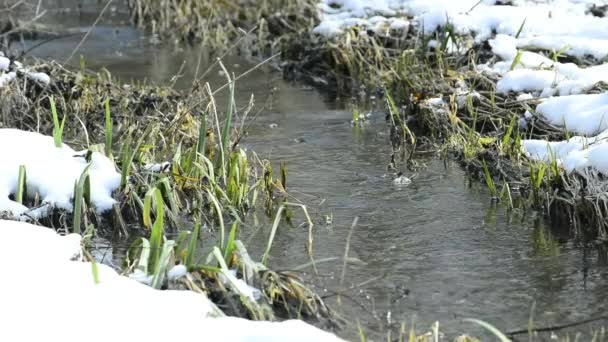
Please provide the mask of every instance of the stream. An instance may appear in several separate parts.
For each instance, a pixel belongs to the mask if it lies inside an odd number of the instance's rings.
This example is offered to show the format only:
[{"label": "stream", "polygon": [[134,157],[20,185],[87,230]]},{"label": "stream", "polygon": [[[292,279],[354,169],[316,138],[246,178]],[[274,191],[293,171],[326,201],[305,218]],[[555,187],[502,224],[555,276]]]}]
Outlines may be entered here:
[{"label": "stream", "polygon": [[[485,185],[477,181],[470,182],[458,163],[432,157],[419,159],[427,166],[417,171],[410,185],[395,185],[386,167],[390,158],[388,132],[383,113],[374,113],[360,128],[350,125],[351,112],[341,108],[338,102],[305,85],[285,83],[279,75],[263,67],[238,81],[236,96],[243,105],[253,93],[257,104],[262,105],[269,94],[274,93],[273,104],[253,121],[241,145],[272,161],[277,171],[280,160],[288,165],[288,189],[292,199],[307,204],[314,222],[314,259],[333,258],[337,260],[318,264],[318,275],[306,267],[304,279],[313,282],[341,316],[352,323],[358,320],[365,329],[380,331],[388,324],[415,323],[419,330],[428,330],[434,321],[440,321],[440,330],[450,336],[479,331],[477,327],[461,321],[468,317],[482,319],[505,331],[527,327],[532,307],[535,325],[542,326],[581,320],[604,313],[607,309],[608,277],[607,251],[596,246],[584,246],[571,240],[567,228],[552,224],[536,213],[508,213],[505,208],[492,204]],[[187,89],[196,75],[200,75],[209,61],[205,48],[155,45],[152,38],[129,25],[126,10],[117,4],[97,25],[68,64],[78,66],[81,54],[91,69],[107,68],[114,76],[126,81],[136,80],[162,84],[174,83],[177,89]],[[289,270],[310,261],[306,249],[308,232],[299,209],[294,209],[296,225],[281,224],[268,261],[271,268]],[[87,32],[104,4],[97,1],[57,1],[41,21],[69,32]],[[28,54],[33,57],[64,61],[83,38],[81,33],[42,44]],[[258,214],[242,230],[251,254],[256,258],[263,253],[272,221]],[[342,260],[354,217],[359,219],[350,239],[349,256],[362,261],[347,266],[341,282]],[[238,74],[252,66],[236,57],[225,60],[228,69]],[[225,83],[225,77],[215,70],[204,79],[217,87]],[[335,293],[341,289],[347,289],[338,304]],[[356,330],[344,332],[347,337],[356,338]],[[25,49],[41,41],[24,41]],[[114,258],[118,262],[120,248],[116,248]],[[79,10],[73,3],[83,3]]]}]

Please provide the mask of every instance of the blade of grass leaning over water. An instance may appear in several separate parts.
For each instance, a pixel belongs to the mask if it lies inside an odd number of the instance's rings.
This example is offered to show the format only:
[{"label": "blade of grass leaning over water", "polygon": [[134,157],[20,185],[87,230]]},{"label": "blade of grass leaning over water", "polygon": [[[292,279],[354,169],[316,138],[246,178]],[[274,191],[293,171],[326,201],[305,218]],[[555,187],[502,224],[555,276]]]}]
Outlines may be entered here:
[{"label": "blade of grass leaning over water", "polygon": [[313,267],[316,271],[316,268],[312,259],[312,236],[313,223],[309,215],[305,205],[296,203],[283,202],[276,212],[275,217],[267,243],[267,245],[261,261],[262,264],[266,265],[267,261],[279,224],[281,220],[283,211],[286,210],[286,206],[293,206],[300,207],[304,213],[306,217],[309,228],[309,232],[308,251],[309,256],[313,262]]},{"label": "blade of grass leaning over water", "polygon": [[466,322],[470,322],[478,325],[484,328],[490,332],[501,342],[511,342],[511,340],[495,327],[492,325],[484,321],[476,319],[471,318],[467,318],[463,320]]},{"label": "blade of grass leaning over water", "polygon": [[492,198],[497,200],[498,196],[497,189],[495,184],[490,173],[488,166],[485,160],[482,160],[483,167],[484,171],[484,175],[488,189]]}]

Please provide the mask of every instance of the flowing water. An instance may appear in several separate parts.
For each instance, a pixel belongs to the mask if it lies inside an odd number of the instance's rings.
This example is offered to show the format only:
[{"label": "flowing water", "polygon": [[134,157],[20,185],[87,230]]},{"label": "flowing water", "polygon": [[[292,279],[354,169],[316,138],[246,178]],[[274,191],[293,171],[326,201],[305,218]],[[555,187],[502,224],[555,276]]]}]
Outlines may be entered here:
[{"label": "flowing water", "polygon": [[[318,275],[307,268],[305,279],[312,281],[348,322],[358,320],[369,331],[382,330],[388,323],[415,322],[421,329],[428,329],[435,320],[441,321],[440,329],[450,335],[479,330],[462,322],[461,318],[472,317],[491,322],[503,331],[527,327],[531,308],[535,305],[534,320],[539,326],[579,320],[606,312],[608,280],[607,255],[605,249],[574,244],[566,231],[532,213],[510,215],[503,209],[493,205],[483,184],[468,181],[462,169],[454,162],[431,158],[419,160],[427,165],[418,171],[410,185],[396,186],[385,169],[391,155],[383,114],[375,114],[361,127],[352,127],[349,122],[351,113],[340,108],[322,94],[305,86],[284,83],[278,75],[260,69],[237,83],[237,98],[247,100],[252,93],[260,105],[271,92],[275,95],[272,105],[252,122],[243,144],[274,163],[285,161],[289,169],[288,186],[292,201],[301,201],[308,205],[314,221],[314,259],[319,260],[335,257],[334,261],[318,264]],[[70,63],[77,66],[81,53],[91,69],[106,68],[120,79],[170,83],[184,90],[205,69],[196,65],[207,65],[205,48],[182,48],[154,46],[148,36],[128,26],[124,8],[112,10],[92,32]],[[295,208],[295,226],[281,225],[273,246],[269,265],[276,269],[293,269],[310,261],[306,249],[308,229],[299,225],[302,219]],[[103,5],[96,1],[86,1],[78,13],[54,10],[45,18],[50,25],[60,24],[67,32],[86,32]],[[32,56],[65,60],[83,36],[75,35],[45,44],[31,52]],[[258,215],[243,230],[252,254],[259,256],[264,249],[269,231],[269,221]],[[349,256],[361,261],[348,265],[341,281],[342,260],[350,233]],[[233,58],[226,63],[236,74],[247,69],[246,63]],[[223,84],[224,78],[216,69],[205,78],[217,86]],[[345,288],[339,305],[334,294]],[[359,223],[351,230],[351,223],[356,216]],[[38,41],[29,41],[24,45],[31,46]],[[354,337],[354,330],[345,334]]]}]

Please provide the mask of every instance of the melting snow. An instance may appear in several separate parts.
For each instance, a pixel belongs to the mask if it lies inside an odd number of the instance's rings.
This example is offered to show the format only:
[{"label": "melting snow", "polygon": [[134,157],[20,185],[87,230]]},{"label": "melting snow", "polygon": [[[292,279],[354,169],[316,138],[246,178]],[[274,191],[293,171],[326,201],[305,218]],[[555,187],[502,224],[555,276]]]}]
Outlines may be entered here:
[{"label": "melting snow", "polygon": [[[6,128],[0,130],[0,146],[9,147],[0,149],[0,211],[10,211],[13,215],[24,219],[28,216],[35,218],[46,216],[51,208],[57,208],[71,211],[73,206],[72,202],[74,185],[78,180],[88,163],[85,158],[87,151],[75,151],[64,143],[61,148],[55,147],[53,138],[37,133]],[[89,172],[91,187],[91,201],[99,213],[111,208],[115,201],[112,197],[112,192],[120,185],[120,174],[116,172],[114,164],[105,156],[97,152],[92,152]],[[27,194],[32,198],[37,192],[45,206],[32,210],[8,198],[17,191],[19,171],[21,165],[25,165]]]},{"label": "melting snow", "polygon": [[[50,229],[21,222],[0,220],[0,231],[5,242],[0,251],[0,266],[7,277],[0,292],[0,320],[2,324],[0,331],[0,341],[39,341],[46,340],[72,342],[85,340],[94,342],[121,341],[194,341],[198,340],[256,342],[267,341],[305,341],[336,342],[341,340],[332,334],[320,330],[301,321],[293,320],[282,322],[258,322],[232,317],[218,317],[213,305],[206,296],[190,291],[156,290],[120,275],[106,265],[97,264],[99,283],[95,284],[91,263],[78,261],[80,253],[80,235],[60,236]],[[115,323],[100,327],[95,325],[109,320]]]},{"label": "melting snow", "polygon": [[5,86],[15,79],[18,73],[25,75],[29,79],[37,82],[43,85],[49,85],[51,80],[49,75],[43,72],[36,72],[32,71],[28,68],[23,66],[23,64],[17,61],[13,61],[12,64],[10,59],[4,56],[5,55],[0,51],[0,88]]}]

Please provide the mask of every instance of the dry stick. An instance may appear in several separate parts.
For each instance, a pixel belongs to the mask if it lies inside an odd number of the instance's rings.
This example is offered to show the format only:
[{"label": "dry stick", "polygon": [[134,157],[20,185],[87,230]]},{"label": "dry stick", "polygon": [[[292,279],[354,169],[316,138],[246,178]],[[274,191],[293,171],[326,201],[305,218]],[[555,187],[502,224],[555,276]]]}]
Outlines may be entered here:
[{"label": "dry stick", "polygon": [[[233,82],[235,82],[242,78],[246,76],[250,73],[256,70],[260,67],[264,65],[268,62],[281,54],[282,53],[277,53],[273,55],[262,61],[253,67],[233,79]],[[225,88],[231,84],[227,83],[222,86],[214,91],[211,95],[214,95]]]},{"label": "dry stick", "polygon": [[[356,216],[353,221],[347,237],[344,255],[344,259],[343,264],[341,275],[340,277],[339,288],[343,288],[343,284],[347,266],[348,262],[348,254],[349,254],[351,238],[355,227],[357,224],[359,218],[360,217]],[[340,296],[338,296],[337,299],[338,303],[340,303]]]},{"label": "dry stick", "polygon": [[[209,90],[209,96],[212,97],[219,92],[224,89],[232,83],[237,81],[246,76],[250,73],[259,68],[274,58],[280,55],[280,53],[271,56],[257,64],[248,70],[232,79],[232,81],[225,84],[214,91]],[[207,99],[202,100],[197,102],[187,108],[186,107],[186,111],[190,111],[196,108],[200,105],[204,103]],[[218,59],[218,63],[222,61]]]},{"label": "dry stick", "polygon": [[91,27],[80,41],[76,47],[72,52],[68,58],[64,61],[62,66],[65,66],[70,59],[71,59],[81,46],[88,37],[89,35],[96,26],[103,15],[113,0],[108,0],[108,1],[96,19]]},{"label": "dry stick", "polygon": [[23,51],[17,59],[21,59],[33,50],[39,47],[55,40],[67,38],[78,35],[80,35],[83,33],[73,33],[71,34],[63,35],[49,38],[38,43],[28,48],[27,50]]},{"label": "dry stick", "polygon": [[604,316],[599,316],[580,321],[558,325],[551,326],[539,328],[529,329],[524,329],[507,332],[506,335],[510,336],[530,333],[535,332],[545,332],[565,329],[566,328],[577,326],[602,320],[608,320],[608,315],[602,315]]},{"label": "dry stick", "polygon": [[472,11],[480,4],[481,4],[483,0],[480,0],[466,12],[467,15]]},{"label": "dry stick", "polygon": [[46,14],[46,10],[41,13],[37,15],[36,16],[25,23],[12,29],[1,34],[0,33],[0,37],[4,37],[14,33],[17,32],[24,30],[25,29],[23,28],[39,19]]},{"label": "dry stick", "polygon": [[243,40],[257,28],[255,27],[248,31],[244,31],[244,30],[239,28],[239,29],[244,35],[242,36],[237,40],[221,55],[217,58],[215,62],[210,65],[203,74],[202,76],[198,77],[198,71],[193,84],[201,81],[218,63],[220,61],[237,46],[239,45],[242,40]]},{"label": "dry stick", "polygon": [[0,9],[0,12],[9,12],[11,11],[23,3],[26,0],[21,0],[11,5],[8,7],[7,7]]},{"label": "dry stick", "polygon": [[186,64],[186,60],[183,60],[181,65],[179,69],[175,75],[172,78],[171,84],[170,84],[169,88],[173,90],[175,87],[175,85],[179,79],[183,77],[183,72],[185,68]]}]

